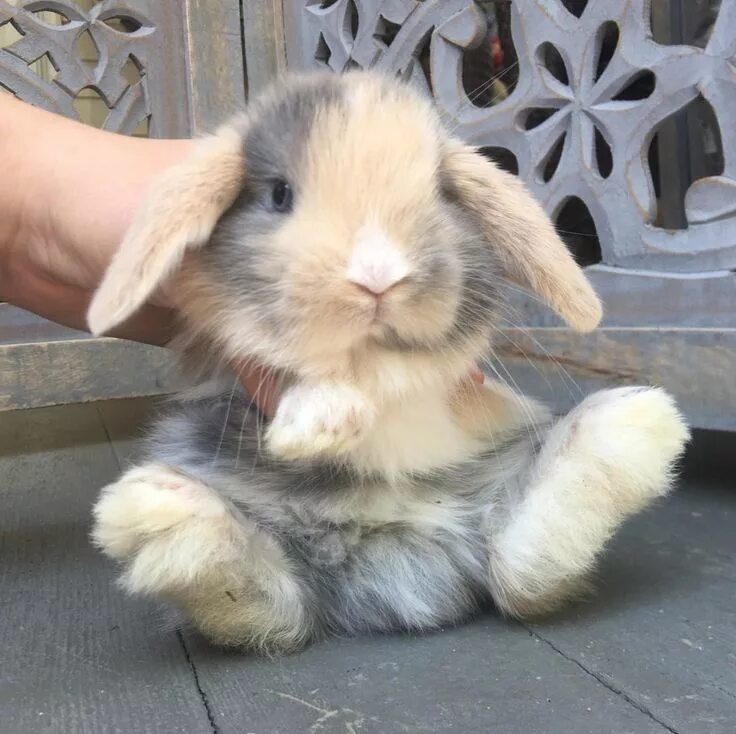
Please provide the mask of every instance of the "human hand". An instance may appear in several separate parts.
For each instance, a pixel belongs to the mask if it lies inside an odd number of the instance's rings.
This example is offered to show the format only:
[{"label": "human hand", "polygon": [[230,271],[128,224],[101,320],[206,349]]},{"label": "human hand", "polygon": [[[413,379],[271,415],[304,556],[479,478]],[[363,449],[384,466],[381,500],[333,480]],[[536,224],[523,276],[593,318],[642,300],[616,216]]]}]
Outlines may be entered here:
[{"label": "human hand", "polygon": [[[192,146],[192,141],[141,139],[104,132],[30,106],[5,95],[0,95],[0,238],[0,299],[72,328],[86,330],[86,313],[91,299],[149,184],[161,171],[185,158]],[[173,335],[175,319],[163,293],[114,332],[115,336],[156,345],[166,345]],[[273,377],[248,360],[234,366],[242,382],[264,412],[273,411]]]}]

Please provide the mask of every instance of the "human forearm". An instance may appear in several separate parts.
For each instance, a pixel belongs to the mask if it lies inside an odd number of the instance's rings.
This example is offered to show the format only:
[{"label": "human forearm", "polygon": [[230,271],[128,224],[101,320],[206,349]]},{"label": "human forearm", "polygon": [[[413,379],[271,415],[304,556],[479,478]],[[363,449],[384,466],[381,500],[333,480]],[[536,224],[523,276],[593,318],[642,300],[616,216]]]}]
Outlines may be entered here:
[{"label": "human forearm", "polygon": [[[191,145],[190,141],[137,139],[107,133],[34,108],[0,94],[0,298],[76,328],[84,328],[87,303],[150,181],[162,170],[184,158]],[[169,315],[164,309],[151,308],[123,328],[122,335],[156,343],[167,339]]]}]

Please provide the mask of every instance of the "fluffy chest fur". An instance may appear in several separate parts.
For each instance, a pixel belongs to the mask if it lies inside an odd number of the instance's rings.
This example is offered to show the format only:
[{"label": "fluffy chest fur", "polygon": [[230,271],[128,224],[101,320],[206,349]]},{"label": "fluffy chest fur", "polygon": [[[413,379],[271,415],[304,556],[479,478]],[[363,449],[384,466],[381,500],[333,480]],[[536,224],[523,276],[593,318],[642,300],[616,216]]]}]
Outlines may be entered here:
[{"label": "fluffy chest fur", "polygon": [[510,484],[518,482],[520,472],[535,450],[535,435],[520,426],[495,437],[487,432],[483,441],[459,424],[454,408],[439,397],[388,410],[352,457],[350,465],[333,462],[280,462],[269,457],[263,442],[264,422],[245,395],[238,393],[177,403],[156,426],[151,443],[151,457],[190,472],[268,524],[287,526],[297,533],[306,528],[308,534],[320,528],[348,528],[359,533],[392,524],[412,526],[431,535],[438,527],[460,536],[483,513],[488,513],[491,503],[502,502]]}]

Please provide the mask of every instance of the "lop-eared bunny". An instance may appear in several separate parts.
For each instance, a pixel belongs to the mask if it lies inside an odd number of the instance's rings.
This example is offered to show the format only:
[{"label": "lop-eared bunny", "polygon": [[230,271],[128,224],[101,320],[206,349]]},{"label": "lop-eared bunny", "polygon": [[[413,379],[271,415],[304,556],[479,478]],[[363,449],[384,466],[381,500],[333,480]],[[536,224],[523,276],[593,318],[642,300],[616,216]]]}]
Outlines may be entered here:
[{"label": "lop-eared bunny", "polygon": [[600,319],[600,303],[546,217],[519,181],[446,133],[430,103],[401,83],[361,71],[342,76],[320,75],[289,80],[253,104],[245,114],[198,144],[195,153],[155,182],[92,302],[88,323],[99,334],[122,322],[162,286],[181,314],[191,352],[222,364],[251,356],[278,373],[284,391],[273,419],[264,419],[233,383],[214,380],[175,401],[153,431],[147,460],[104,489],[95,511],[94,539],[105,552],[122,563],[126,588],[171,602],[216,643],[291,650],[323,634],[430,628],[463,620],[491,601],[508,616],[538,615],[579,592],[606,542],[625,519],[668,491],[672,468],[689,434],[672,401],[661,389],[629,388],[598,392],[558,421],[542,407],[494,382],[479,387],[465,379],[471,366],[486,354],[503,300],[503,281],[512,281],[535,293],[574,330],[591,331]]}]

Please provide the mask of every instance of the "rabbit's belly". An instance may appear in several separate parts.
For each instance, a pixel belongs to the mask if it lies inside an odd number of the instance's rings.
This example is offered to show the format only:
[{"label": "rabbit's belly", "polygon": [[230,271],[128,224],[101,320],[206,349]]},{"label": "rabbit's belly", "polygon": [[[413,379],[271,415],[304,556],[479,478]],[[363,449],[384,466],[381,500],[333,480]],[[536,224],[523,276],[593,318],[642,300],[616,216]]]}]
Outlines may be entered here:
[{"label": "rabbit's belly", "polygon": [[358,486],[347,486],[337,491],[327,491],[321,496],[301,497],[292,495],[284,502],[291,512],[305,521],[332,526],[355,526],[368,529],[379,528],[398,524],[431,532],[436,527],[452,528],[463,524],[464,519],[478,510],[479,498],[460,498],[443,489],[417,486],[407,482],[399,485],[378,484]]},{"label": "rabbit's belly", "polygon": [[333,632],[353,634],[367,631],[429,628],[462,620],[488,601],[489,555],[481,525],[482,515],[428,502],[389,501],[384,496],[382,504],[386,519],[376,513],[354,511],[336,522],[337,514],[290,503],[263,514],[263,505],[253,518],[256,525],[276,540],[285,554],[292,573],[301,585],[304,600],[324,628]]},{"label": "rabbit's belly", "polygon": [[315,545],[313,555],[316,562],[338,557],[371,535],[390,535],[397,541],[405,534],[418,534],[432,539],[440,530],[447,536],[466,537],[471,527],[479,525],[480,518],[489,507],[488,499],[476,494],[469,497],[458,497],[443,489],[427,486],[421,487],[408,482],[401,485],[375,484],[356,486],[352,484],[341,485],[324,482],[309,491],[299,491],[300,484],[290,472],[275,483],[273,475],[268,488],[256,479],[234,482],[232,478],[210,477],[211,486],[232,501],[236,508],[259,526],[288,542],[299,537],[302,543]]}]

